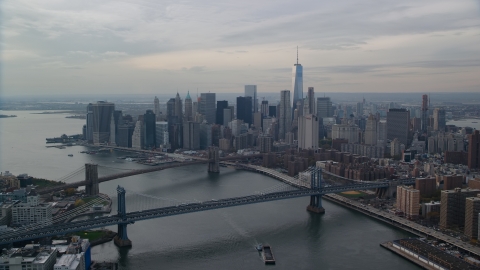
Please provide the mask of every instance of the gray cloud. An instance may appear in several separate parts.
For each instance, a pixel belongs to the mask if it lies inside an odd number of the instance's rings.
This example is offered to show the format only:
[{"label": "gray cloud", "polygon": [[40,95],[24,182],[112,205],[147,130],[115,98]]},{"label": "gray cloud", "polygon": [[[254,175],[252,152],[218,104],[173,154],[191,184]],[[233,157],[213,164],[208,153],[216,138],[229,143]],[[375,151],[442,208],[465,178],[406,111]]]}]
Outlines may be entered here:
[{"label": "gray cloud", "polygon": [[[65,2],[49,1],[8,0],[2,2],[2,53],[3,71],[2,86],[5,93],[32,90],[38,81],[51,83],[42,87],[54,92],[63,91],[66,83],[56,85],[58,76],[71,76],[70,71],[85,77],[98,76],[88,87],[94,90],[97,83],[109,91],[131,91],[124,80],[135,82],[137,91],[147,91],[160,81],[167,87],[190,87],[194,84],[208,85],[211,90],[233,91],[246,82],[264,84],[258,89],[273,90],[289,88],[292,59],[287,61],[284,55],[293,52],[295,46],[300,45],[300,57],[305,63],[305,84],[328,84],[334,92],[337,85],[376,85],[379,79],[388,86],[387,78],[396,78],[395,83],[409,83],[408,76],[424,76],[430,89],[446,90],[442,82],[447,76],[480,72],[480,60],[475,58],[480,52],[476,45],[480,43],[478,7],[475,2],[464,0],[386,1],[347,0],[338,2],[330,1],[306,0],[301,3],[286,0],[270,1],[172,1],[135,0],[91,2],[75,0]],[[214,65],[215,58],[208,63],[183,60],[177,67],[172,67],[178,59],[168,56],[173,53],[192,52],[204,53],[217,52],[219,58],[232,59],[226,66]],[[129,59],[144,56],[147,60],[150,55],[161,55],[165,65],[150,73],[127,64]],[[460,89],[463,81],[474,81],[474,76],[458,79]],[[73,78],[69,86],[74,91],[79,91]],[[472,89],[480,83],[471,83],[464,88]],[[354,87],[354,91],[368,91],[368,88]],[[25,76],[31,79],[25,84]],[[161,81],[157,76],[166,76]],[[235,59],[249,59],[242,62]]]}]

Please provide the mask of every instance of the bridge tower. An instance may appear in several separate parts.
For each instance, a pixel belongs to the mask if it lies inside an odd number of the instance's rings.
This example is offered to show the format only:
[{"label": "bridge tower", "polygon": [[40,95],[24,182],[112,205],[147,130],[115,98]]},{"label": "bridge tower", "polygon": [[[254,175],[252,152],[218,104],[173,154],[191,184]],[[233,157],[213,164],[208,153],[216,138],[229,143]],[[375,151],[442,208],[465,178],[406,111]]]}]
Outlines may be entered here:
[{"label": "bridge tower", "polygon": [[[127,222],[123,223],[119,223],[118,226],[117,234],[114,238],[114,242],[117,246],[122,247],[130,247],[132,246],[132,242],[128,239],[127,232]],[[118,217],[123,219],[121,220],[126,220],[126,214],[125,193],[125,189],[122,187],[118,186],[117,188],[117,192],[118,202],[117,201],[118,209]]]},{"label": "bridge tower", "polygon": [[92,164],[89,163],[85,164],[85,173],[86,189],[86,193],[89,195],[98,195],[99,193],[98,171],[98,165],[96,164]]},{"label": "bridge tower", "polygon": [[390,181],[389,184],[389,186],[384,188],[377,188],[376,191],[376,196],[379,198],[395,198],[396,196],[397,186],[402,184],[397,181]]},{"label": "bridge tower", "polygon": [[[310,203],[307,207],[307,211],[308,211],[319,214],[321,213],[325,213],[325,210],[322,205],[322,201],[321,199],[322,195],[314,195],[310,196]],[[320,168],[314,168],[316,169],[311,172],[311,189],[317,189],[317,190],[321,188],[322,174],[322,169]]]},{"label": "bridge tower", "polygon": [[217,173],[219,173],[219,151],[218,147],[212,146],[210,146],[208,152],[208,157],[209,161],[208,166],[208,172]]}]

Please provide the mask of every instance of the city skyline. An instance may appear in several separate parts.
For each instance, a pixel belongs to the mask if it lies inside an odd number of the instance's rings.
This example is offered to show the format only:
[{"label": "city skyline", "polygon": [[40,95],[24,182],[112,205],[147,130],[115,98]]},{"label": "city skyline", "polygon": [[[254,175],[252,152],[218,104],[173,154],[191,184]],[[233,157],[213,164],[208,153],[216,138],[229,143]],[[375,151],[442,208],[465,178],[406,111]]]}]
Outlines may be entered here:
[{"label": "city skyline", "polygon": [[2,5],[2,75],[1,94],[6,96],[38,94],[93,93],[125,94],[132,93],[150,94],[194,91],[198,88],[202,92],[241,92],[244,85],[253,84],[258,85],[258,92],[276,92],[291,87],[291,67],[295,62],[295,52],[298,45],[301,62],[304,67],[304,85],[315,87],[319,93],[340,92],[477,92],[480,84],[474,75],[480,71],[477,45],[480,41],[478,3],[471,1],[384,2],[380,3],[356,2],[341,3],[307,2],[302,5],[291,3],[265,3],[252,10],[249,5],[235,3],[154,3],[106,2],[99,4],[70,3],[6,1]]}]

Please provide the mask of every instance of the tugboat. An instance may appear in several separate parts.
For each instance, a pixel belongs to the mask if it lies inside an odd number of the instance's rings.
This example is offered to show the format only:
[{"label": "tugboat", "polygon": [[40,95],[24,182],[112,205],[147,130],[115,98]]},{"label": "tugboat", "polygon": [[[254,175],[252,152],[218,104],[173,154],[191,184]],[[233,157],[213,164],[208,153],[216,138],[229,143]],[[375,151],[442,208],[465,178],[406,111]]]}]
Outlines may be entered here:
[{"label": "tugboat", "polygon": [[258,252],[260,252],[264,249],[263,248],[262,244],[259,244],[255,247]]}]

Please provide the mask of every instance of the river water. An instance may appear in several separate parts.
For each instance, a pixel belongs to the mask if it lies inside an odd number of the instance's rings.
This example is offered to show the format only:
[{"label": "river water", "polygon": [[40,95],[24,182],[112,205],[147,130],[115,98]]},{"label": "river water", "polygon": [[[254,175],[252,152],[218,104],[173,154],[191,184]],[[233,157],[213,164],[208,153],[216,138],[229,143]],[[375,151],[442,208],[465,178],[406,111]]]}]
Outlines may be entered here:
[{"label": "river water", "polygon": [[[134,244],[132,249],[119,249],[111,242],[92,248],[93,260],[108,261],[118,261],[121,269],[262,269],[267,268],[254,247],[257,243],[270,244],[277,261],[275,269],[421,269],[378,245],[383,242],[412,235],[348,209],[324,201],[325,215],[312,214],[306,211],[309,197],[288,200],[235,207],[143,221],[128,226],[128,235]],[[127,168],[145,168],[145,166],[115,158],[126,153],[116,152],[92,155],[78,153],[86,148],[79,146],[68,147],[64,149],[46,148],[45,138],[80,133],[85,120],[66,119],[64,114],[33,114],[29,111],[0,112],[0,114],[17,114],[17,118],[0,118],[0,171],[8,170],[15,174],[26,173],[36,177],[51,179],[59,179],[80,168],[89,161],[101,165],[100,174],[118,173]],[[117,184],[127,189],[127,211],[144,207],[138,194],[174,199],[181,201],[194,200],[199,201],[245,195],[263,191],[279,185],[278,181],[260,174],[223,168],[218,175],[208,174],[206,165],[197,165],[119,179],[101,184],[100,189],[101,193],[114,194]],[[67,182],[81,180],[82,174],[66,180]]]}]

